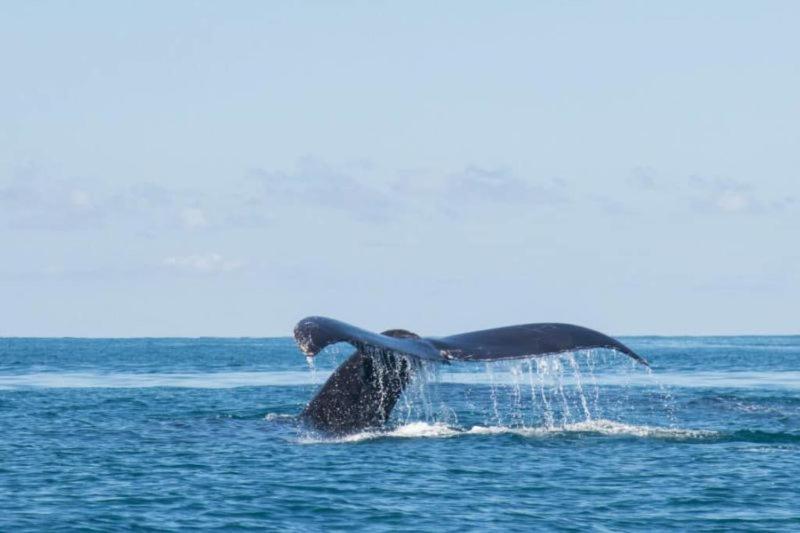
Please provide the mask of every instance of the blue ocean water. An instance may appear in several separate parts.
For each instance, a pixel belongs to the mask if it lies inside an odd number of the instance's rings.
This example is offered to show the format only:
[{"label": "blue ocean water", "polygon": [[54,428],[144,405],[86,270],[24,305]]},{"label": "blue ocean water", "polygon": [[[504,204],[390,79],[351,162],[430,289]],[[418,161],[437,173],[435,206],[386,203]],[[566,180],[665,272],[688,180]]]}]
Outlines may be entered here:
[{"label": "blue ocean water", "polygon": [[293,418],[348,350],[337,346],[320,355],[311,369],[290,339],[0,339],[0,531],[167,531],[193,529],[434,531],[564,529],[629,530],[800,530],[800,337],[636,337],[622,340],[653,363],[652,372],[611,351],[582,352],[530,361],[419,367],[388,428],[336,439],[313,433]]}]

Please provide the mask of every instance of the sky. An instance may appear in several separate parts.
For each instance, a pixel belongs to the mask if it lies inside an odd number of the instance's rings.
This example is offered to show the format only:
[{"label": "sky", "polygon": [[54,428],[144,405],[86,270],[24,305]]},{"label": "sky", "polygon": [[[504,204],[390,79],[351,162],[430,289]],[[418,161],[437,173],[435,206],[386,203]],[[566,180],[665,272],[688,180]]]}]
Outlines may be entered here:
[{"label": "sky", "polygon": [[372,329],[405,328],[429,336],[528,322],[572,322],[617,335],[799,334],[800,270],[800,3],[771,1],[303,2],[53,2],[20,0],[0,3],[0,336],[285,336],[304,315],[327,315]]}]

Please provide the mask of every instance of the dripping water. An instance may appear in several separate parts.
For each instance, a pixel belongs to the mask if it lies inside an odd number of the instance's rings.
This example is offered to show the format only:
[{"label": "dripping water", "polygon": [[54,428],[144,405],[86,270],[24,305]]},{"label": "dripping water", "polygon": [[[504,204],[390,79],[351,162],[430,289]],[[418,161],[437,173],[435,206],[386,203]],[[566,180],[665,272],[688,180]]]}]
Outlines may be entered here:
[{"label": "dripping water", "polygon": [[306,362],[310,372],[312,385],[316,388],[319,384],[319,379],[315,361],[313,356],[306,356]]},{"label": "dripping water", "polygon": [[578,396],[580,399],[586,421],[591,421],[592,415],[583,389],[581,373],[579,366],[573,354],[564,355],[571,367],[576,378],[576,385]]},{"label": "dripping water", "polygon": [[[675,425],[674,403],[666,386],[658,381],[648,369],[646,376],[657,389],[646,396],[650,401],[642,401],[642,395],[631,390],[637,386],[631,382],[634,374],[641,387],[641,369],[638,364],[604,350],[588,350],[575,353],[569,353],[512,361],[487,362],[481,369],[473,364],[456,362],[446,366],[432,362],[408,358],[412,378],[396,404],[389,423],[395,426],[421,422],[469,428],[475,426],[558,429],[571,424],[601,422],[605,420],[636,423],[645,415],[665,415],[669,425]],[[315,387],[319,385],[319,377],[313,361],[307,361]]]},{"label": "dripping water", "polygon": [[493,368],[494,368],[493,364],[487,362],[485,366],[490,385],[490,395],[493,413],[493,417],[492,422],[500,427],[502,423],[498,405],[498,390],[495,383]]},{"label": "dripping water", "polygon": [[[441,371],[441,365],[421,362],[416,366],[412,380],[396,408],[395,421],[402,424],[417,421],[449,424],[458,419],[458,409],[467,411],[467,418],[486,426],[531,427],[543,425],[550,428],[575,422],[590,421],[596,416],[599,394],[592,365],[583,370],[574,355],[517,361],[486,363],[482,372],[474,372],[450,374]],[[474,383],[464,386],[448,383],[466,375],[474,378]],[[442,394],[440,389],[443,385],[450,394]],[[455,390],[462,393],[454,397]]]}]

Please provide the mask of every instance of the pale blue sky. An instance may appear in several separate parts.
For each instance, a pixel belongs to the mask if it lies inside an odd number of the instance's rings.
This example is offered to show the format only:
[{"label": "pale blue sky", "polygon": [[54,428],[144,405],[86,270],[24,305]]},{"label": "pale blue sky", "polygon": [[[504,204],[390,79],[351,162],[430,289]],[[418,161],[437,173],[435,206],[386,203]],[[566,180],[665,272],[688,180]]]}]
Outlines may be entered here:
[{"label": "pale blue sky", "polygon": [[325,314],[371,328],[405,327],[423,334],[443,334],[521,322],[568,321],[616,334],[797,333],[800,292],[800,2],[757,2],[34,2],[0,3],[0,336],[115,336],[286,335],[305,314]]}]

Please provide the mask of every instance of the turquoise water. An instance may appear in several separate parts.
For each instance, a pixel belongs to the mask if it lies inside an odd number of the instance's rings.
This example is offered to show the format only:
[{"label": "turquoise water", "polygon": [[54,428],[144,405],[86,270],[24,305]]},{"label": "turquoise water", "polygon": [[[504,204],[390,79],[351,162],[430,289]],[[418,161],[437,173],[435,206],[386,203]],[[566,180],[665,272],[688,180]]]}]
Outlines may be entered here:
[{"label": "turquoise water", "polygon": [[563,529],[632,530],[753,530],[800,529],[800,337],[722,337],[688,338],[643,337],[622,339],[652,362],[653,373],[614,353],[598,351],[525,362],[421,367],[386,430],[332,439],[305,429],[293,417],[348,350],[338,346],[319,356],[312,370],[289,339],[0,339],[0,531],[87,531],[219,529],[434,531]]}]

